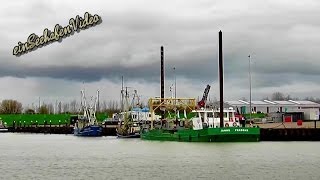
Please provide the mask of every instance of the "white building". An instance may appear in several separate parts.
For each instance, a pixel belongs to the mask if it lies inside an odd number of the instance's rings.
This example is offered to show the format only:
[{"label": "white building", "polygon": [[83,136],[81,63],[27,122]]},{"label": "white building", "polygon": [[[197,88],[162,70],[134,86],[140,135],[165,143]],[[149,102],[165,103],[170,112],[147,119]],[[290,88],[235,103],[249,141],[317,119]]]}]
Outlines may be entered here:
[{"label": "white building", "polygon": [[[315,108],[320,109],[320,104],[310,101],[295,101],[291,100],[285,101],[276,101],[264,100],[262,101],[251,101],[252,112],[259,112],[259,111],[263,113],[282,112],[291,112],[298,111],[302,109],[306,109]],[[240,109],[238,110],[243,114],[250,113],[250,102],[241,100],[237,100],[239,101],[226,101],[227,104],[232,107]]]}]

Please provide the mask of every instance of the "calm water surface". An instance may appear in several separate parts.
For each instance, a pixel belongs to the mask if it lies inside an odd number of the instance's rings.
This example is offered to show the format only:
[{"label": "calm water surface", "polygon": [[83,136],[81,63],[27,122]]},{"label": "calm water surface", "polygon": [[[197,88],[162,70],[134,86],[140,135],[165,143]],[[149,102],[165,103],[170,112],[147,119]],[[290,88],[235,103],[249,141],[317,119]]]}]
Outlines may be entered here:
[{"label": "calm water surface", "polygon": [[307,180],[311,179],[320,180],[320,142],[270,142],[248,143],[193,143],[169,142],[143,141],[139,139],[119,139],[113,137],[86,138],[69,135],[18,134],[2,133],[0,137],[0,179],[60,179],[139,179],[143,180],[156,179],[166,180],[171,179],[254,179],[296,179]]}]

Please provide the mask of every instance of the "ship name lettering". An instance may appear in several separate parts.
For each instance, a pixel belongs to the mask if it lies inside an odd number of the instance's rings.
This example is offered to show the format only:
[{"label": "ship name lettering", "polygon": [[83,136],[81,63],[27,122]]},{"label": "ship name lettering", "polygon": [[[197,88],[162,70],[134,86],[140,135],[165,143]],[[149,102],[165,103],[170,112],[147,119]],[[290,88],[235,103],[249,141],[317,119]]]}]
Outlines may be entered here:
[{"label": "ship name lettering", "polygon": [[248,129],[235,129],[235,131],[240,132],[248,132]]}]

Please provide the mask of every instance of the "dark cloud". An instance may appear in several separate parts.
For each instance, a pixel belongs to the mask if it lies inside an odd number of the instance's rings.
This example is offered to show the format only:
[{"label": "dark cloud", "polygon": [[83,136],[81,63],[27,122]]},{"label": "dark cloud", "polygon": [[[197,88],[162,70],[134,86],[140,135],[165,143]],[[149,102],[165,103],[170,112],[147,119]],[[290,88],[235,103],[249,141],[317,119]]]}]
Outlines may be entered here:
[{"label": "dark cloud", "polygon": [[[251,68],[253,85],[259,89],[265,89],[260,94],[265,95],[266,88],[277,88],[283,86],[295,86],[301,81],[307,82],[320,83],[318,78],[320,63],[317,58],[319,54],[320,26],[318,10],[320,3],[313,1],[308,1],[299,4],[299,1],[286,2],[268,1],[263,3],[256,1],[176,1],[172,2],[154,1],[150,2],[137,0],[132,2],[100,1],[93,3],[85,1],[78,2],[76,7],[73,1],[65,1],[45,2],[32,1],[24,2],[6,2],[0,12],[1,17],[0,24],[7,25],[0,29],[0,37],[3,42],[0,46],[1,61],[0,72],[0,77],[9,76],[22,78],[33,77],[43,77],[80,82],[95,82],[105,79],[114,82],[119,82],[120,77],[124,76],[136,81],[158,82],[160,75],[160,45],[165,47],[166,78],[170,82],[174,76],[172,68],[176,67],[176,76],[199,85],[217,82],[218,70],[218,31],[223,30],[224,73],[226,85],[237,85],[234,94],[241,96],[241,92],[246,92],[248,84],[248,55],[251,54],[252,60]],[[86,12],[102,16],[103,23],[85,30],[63,39],[61,43],[56,42],[19,57],[12,56],[12,49],[19,41],[24,42],[31,33],[41,34],[44,28],[53,29],[55,24],[66,25],[70,19],[78,15],[82,16]]]},{"label": "dark cloud", "polygon": [[[153,63],[145,65],[141,65],[134,67],[125,67],[117,65],[107,66],[94,67],[76,66],[67,66],[59,67],[61,66],[39,67],[28,66],[26,67],[12,66],[5,65],[0,67],[0,77],[10,76],[23,78],[26,77],[44,77],[61,79],[70,80],[82,81],[87,82],[98,81],[103,78],[108,79],[112,81],[118,81],[119,77],[123,76],[129,78],[133,80],[137,80],[142,79],[146,81],[159,81],[160,73],[160,59],[158,63]],[[205,81],[212,80],[217,78],[217,74],[215,70],[218,66],[209,66],[206,64],[215,64],[207,61],[197,61],[196,65],[195,63],[186,63],[184,65],[175,66],[168,62],[165,68],[165,74],[167,79],[173,79],[174,75],[173,67],[176,67],[175,75],[193,80],[201,80]],[[199,66],[201,67],[199,70]]]}]

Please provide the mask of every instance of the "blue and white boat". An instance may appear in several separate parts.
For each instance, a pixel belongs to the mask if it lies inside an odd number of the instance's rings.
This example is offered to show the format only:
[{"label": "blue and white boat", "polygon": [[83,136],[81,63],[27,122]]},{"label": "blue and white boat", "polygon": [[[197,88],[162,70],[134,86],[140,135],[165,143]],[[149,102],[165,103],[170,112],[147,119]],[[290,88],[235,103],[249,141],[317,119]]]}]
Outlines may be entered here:
[{"label": "blue and white boat", "polygon": [[87,105],[86,100],[84,89],[82,92],[81,90],[82,98],[81,104],[84,115],[80,115],[79,114],[78,119],[74,126],[74,135],[79,136],[94,136],[92,137],[102,136],[102,128],[98,123],[95,115],[97,103],[97,100],[99,96],[99,91],[97,91],[97,96],[95,99],[94,103],[90,105]]}]

